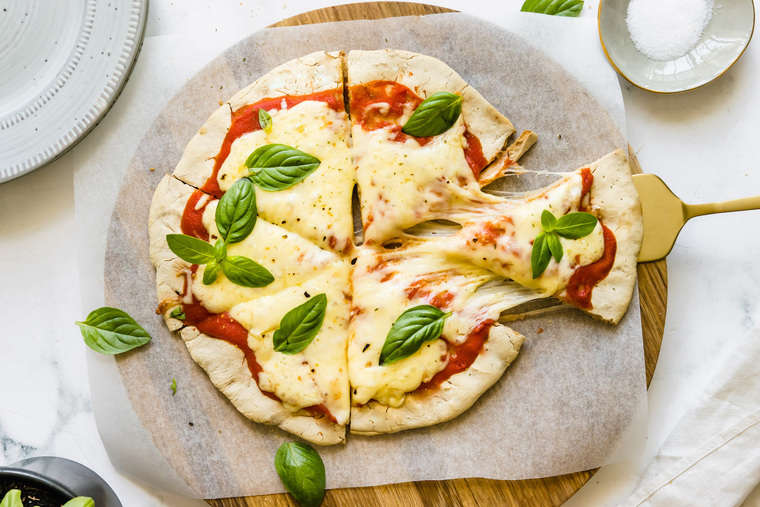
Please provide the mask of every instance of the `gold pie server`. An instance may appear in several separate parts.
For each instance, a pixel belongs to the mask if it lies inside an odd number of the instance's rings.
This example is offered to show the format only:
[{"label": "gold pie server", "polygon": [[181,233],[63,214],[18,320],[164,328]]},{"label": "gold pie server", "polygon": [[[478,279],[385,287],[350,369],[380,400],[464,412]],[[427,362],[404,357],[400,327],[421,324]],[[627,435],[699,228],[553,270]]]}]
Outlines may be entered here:
[{"label": "gold pie server", "polygon": [[746,198],[722,202],[703,204],[686,204],[677,197],[658,176],[651,174],[634,174],[633,179],[640,198],[642,208],[644,232],[642,244],[638,259],[639,263],[658,260],[665,257],[670,252],[681,229],[688,220],[694,217],[709,214],[760,209],[760,196]]}]

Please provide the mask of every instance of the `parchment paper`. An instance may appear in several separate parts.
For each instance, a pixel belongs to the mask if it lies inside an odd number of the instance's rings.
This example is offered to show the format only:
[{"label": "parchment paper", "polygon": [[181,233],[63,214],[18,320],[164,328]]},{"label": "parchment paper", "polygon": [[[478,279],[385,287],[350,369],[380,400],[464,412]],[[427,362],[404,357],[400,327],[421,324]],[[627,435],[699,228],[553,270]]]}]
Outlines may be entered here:
[{"label": "parchment paper", "polygon": [[[530,128],[539,134],[539,143],[521,162],[527,169],[569,171],[625,144],[611,117],[584,88],[558,65],[518,37],[460,13],[424,17],[314,25],[261,31],[230,48],[193,78],[165,108],[142,140],[126,173],[109,228],[105,262],[105,301],[132,314],[154,336],[151,345],[119,357],[117,363],[134,411],[166,461],[197,494],[206,498],[271,493],[283,490],[271,462],[280,442],[294,438],[280,430],[251,422],[240,415],[191,360],[181,340],[169,332],[155,312],[154,272],[148,258],[147,215],[153,191],[162,175],[172,170],[188,140],[223,99],[281,62],[314,50],[394,47],[428,54],[443,59],[512,120],[518,129]],[[608,460],[645,400],[643,353],[638,298],[635,294],[627,315],[616,328],[597,322],[575,310],[511,324],[527,337],[519,357],[503,377],[470,410],[453,421],[430,428],[377,437],[350,437],[347,445],[319,449],[328,469],[328,488],[459,477],[518,479],[554,475],[592,468]],[[172,397],[168,384],[176,377],[178,392]],[[145,464],[143,478],[150,481],[151,467]]]}]

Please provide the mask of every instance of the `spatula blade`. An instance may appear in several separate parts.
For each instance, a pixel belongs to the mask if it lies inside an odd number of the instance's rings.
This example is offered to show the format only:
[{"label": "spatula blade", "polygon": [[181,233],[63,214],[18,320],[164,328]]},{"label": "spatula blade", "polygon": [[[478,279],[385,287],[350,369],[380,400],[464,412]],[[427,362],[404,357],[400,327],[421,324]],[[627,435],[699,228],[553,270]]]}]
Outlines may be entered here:
[{"label": "spatula blade", "polygon": [[633,179],[640,198],[642,209],[644,234],[640,252],[638,258],[638,262],[647,262],[662,259],[671,251],[679,232],[686,221],[685,205],[667,186],[660,178],[652,174],[635,174]]}]

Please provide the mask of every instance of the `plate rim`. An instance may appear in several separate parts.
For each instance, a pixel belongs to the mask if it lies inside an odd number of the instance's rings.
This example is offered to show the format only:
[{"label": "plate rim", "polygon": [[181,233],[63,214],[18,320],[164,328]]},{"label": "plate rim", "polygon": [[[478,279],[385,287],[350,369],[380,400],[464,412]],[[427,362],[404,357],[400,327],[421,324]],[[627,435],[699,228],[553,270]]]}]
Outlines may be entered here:
[{"label": "plate rim", "polygon": [[[93,94],[92,98],[107,96],[106,102],[100,106],[95,99],[89,107],[89,112],[93,113],[89,119],[84,118],[84,128],[76,129],[74,125],[58,136],[44,147],[27,154],[22,161],[5,167],[0,167],[0,184],[8,182],[32,172],[58,159],[79,143],[94,129],[111,109],[123,90],[131,74],[143,44],[149,6],[149,0],[130,0],[132,12],[137,14],[134,35],[128,34],[118,54],[113,59],[127,62],[122,66],[115,66],[111,76],[106,79],[99,95]],[[12,113],[13,116],[20,115],[27,116],[42,109],[52,96],[42,100],[38,95]],[[93,19],[88,26],[88,17],[90,0],[86,0],[85,5],[84,29],[88,27],[92,33]],[[66,60],[66,65],[80,58],[75,47]],[[91,40],[91,34],[83,35],[87,32],[83,29],[77,37],[77,42]],[[11,118],[7,123],[7,129],[19,122]],[[48,94],[51,88],[47,87],[42,93]],[[77,70],[73,70],[66,79],[68,80]],[[129,24],[130,14],[124,17]],[[56,84],[53,88],[60,88]]]}]

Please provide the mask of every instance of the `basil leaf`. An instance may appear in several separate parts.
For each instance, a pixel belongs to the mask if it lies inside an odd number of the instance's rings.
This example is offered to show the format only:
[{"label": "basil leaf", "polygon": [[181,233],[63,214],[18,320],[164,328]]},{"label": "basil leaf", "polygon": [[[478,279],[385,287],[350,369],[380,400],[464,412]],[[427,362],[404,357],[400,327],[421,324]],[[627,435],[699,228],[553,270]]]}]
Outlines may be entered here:
[{"label": "basil leaf", "polygon": [[563,256],[563,248],[560,240],[557,234],[552,232],[546,234],[546,242],[549,250],[552,255],[557,263],[559,263]]},{"label": "basil leaf", "polygon": [[327,299],[326,294],[323,293],[312,297],[302,304],[288,311],[281,320],[279,328],[274,333],[273,338],[274,350],[287,354],[295,354],[305,349],[315,337],[322,325],[326,311]]},{"label": "basil leaf", "polygon": [[83,322],[75,322],[78,326],[86,344],[95,351],[104,354],[117,354],[125,352],[148,343],[151,339],[150,335],[133,319],[124,311],[109,307],[102,307],[91,312]]},{"label": "basil leaf", "polygon": [[79,496],[81,497],[76,497],[72,499],[65,503],[62,507],[96,507],[93,499],[89,497],[83,497]]},{"label": "basil leaf", "polygon": [[170,387],[173,396],[176,395],[177,387],[176,379],[174,378],[172,378],[172,383],[171,381]]},{"label": "basil leaf", "polygon": [[542,211],[541,220],[542,227],[545,232],[549,232],[553,231],[556,225],[557,221],[556,217],[547,209]]},{"label": "basil leaf", "polygon": [[571,17],[577,17],[581,12],[584,4],[583,0],[525,0],[520,11],[527,12],[542,13],[544,14]]},{"label": "basil leaf", "polygon": [[531,254],[532,277],[535,279],[543,273],[548,265],[552,255],[547,241],[545,233],[540,233],[534,241]]},{"label": "basil leaf", "polygon": [[454,124],[461,113],[462,105],[462,97],[453,93],[445,92],[437,92],[426,99],[419,105],[401,130],[405,133],[417,137],[425,137],[438,135],[446,131]]},{"label": "basil leaf", "polygon": [[260,127],[267,133],[271,133],[272,127],[272,119],[270,115],[267,111],[263,109],[258,109],[258,119]]},{"label": "basil leaf", "polygon": [[274,279],[273,275],[264,267],[252,260],[242,256],[231,256],[223,260],[221,264],[222,271],[229,280],[238,285],[246,287],[262,287],[271,283]]},{"label": "basil leaf", "polygon": [[226,243],[222,239],[218,239],[214,245],[214,249],[215,255],[214,259],[218,264],[225,259],[227,255],[226,247]]},{"label": "basil leaf", "polygon": [[228,243],[238,243],[247,237],[253,229],[257,218],[257,209],[254,185],[250,179],[244,177],[235,182],[220,199],[216,209],[215,219],[221,238]]},{"label": "basil leaf", "polygon": [[279,144],[268,144],[258,148],[247,158],[245,165],[251,169],[251,178],[256,185],[267,191],[275,191],[287,189],[302,181],[320,165],[320,159],[287,145]]},{"label": "basil leaf", "polygon": [[205,267],[202,281],[204,285],[210,285],[214,283],[217,279],[220,268],[220,264],[215,260],[211,260]]},{"label": "basil leaf", "polygon": [[594,229],[597,223],[597,218],[592,214],[585,212],[575,212],[563,216],[558,220],[554,230],[561,236],[571,239],[577,239],[589,235]]},{"label": "basil leaf", "polygon": [[283,484],[299,505],[303,507],[316,507],[320,505],[324,497],[326,480],[324,465],[320,456],[312,447],[307,444],[299,442],[286,442],[279,447],[275,456],[275,468]]},{"label": "basil leaf", "polygon": [[452,313],[445,313],[432,305],[419,305],[406,310],[395,321],[387,335],[386,340],[381,351],[379,365],[391,364],[407,357],[418,351],[424,343],[438,338],[442,333],[445,320]]},{"label": "basil leaf", "polygon": [[12,489],[7,491],[7,492],[0,503],[0,507],[24,507],[21,498],[21,491],[18,489]]},{"label": "basil leaf", "polygon": [[167,234],[166,239],[169,247],[173,253],[182,259],[193,264],[204,264],[214,259],[215,257],[214,247],[208,243],[204,241],[194,237],[182,234]]},{"label": "basil leaf", "polygon": [[170,314],[170,317],[180,320],[185,320],[186,316],[181,306],[178,306],[173,309]]}]

